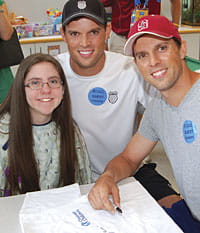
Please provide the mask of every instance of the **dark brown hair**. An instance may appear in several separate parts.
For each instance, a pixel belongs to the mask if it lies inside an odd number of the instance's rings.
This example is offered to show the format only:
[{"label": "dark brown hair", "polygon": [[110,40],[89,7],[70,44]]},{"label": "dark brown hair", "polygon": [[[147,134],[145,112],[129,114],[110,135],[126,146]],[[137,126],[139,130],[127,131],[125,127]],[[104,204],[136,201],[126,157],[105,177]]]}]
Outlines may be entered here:
[{"label": "dark brown hair", "polygon": [[[16,74],[13,84],[7,97],[0,108],[0,119],[4,114],[9,113],[10,117],[9,130],[8,153],[8,166],[9,172],[6,183],[11,195],[18,193],[24,193],[32,191],[40,190],[38,168],[33,148],[34,143],[33,138],[31,116],[25,93],[24,81],[28,73],[33,65],[43,62],[48,62],[54,65],[55,68],[59,74],[62,81],[64,90],[63,99],[59,106],[52,112],[52,119],[56,124],[57,130],[60,131],[60,180],[60,185],[67,185],[75,182],[75,170],[77,159],[75,149],[75,144],[73,123],[71,111],[71,106],[69,93],[65,75],[60,63],[53,57],[47,54],[34,54],[25,58],[20,65]],[[18,176],[21,180],[21,186],[18,182]]]}]

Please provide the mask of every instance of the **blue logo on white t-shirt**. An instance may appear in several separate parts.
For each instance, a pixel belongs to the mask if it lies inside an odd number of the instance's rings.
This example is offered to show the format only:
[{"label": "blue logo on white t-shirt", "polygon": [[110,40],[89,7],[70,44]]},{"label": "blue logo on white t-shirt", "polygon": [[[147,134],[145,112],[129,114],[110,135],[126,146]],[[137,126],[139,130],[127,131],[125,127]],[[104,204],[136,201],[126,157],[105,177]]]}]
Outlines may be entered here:
[{"label": "blue logo on white t-shirt", "polygon": [[186,143],[190,143],[194,142],[197,136],[197,129],[194,123],[190,120],[185,120],[183,126],[183,135]]},{"label": "blue logo on white t-shirt", "polygon": [[99,106],[100,105],[104,104],[107,98],[107,94],[105,90],[103,88],[99,87],[94,87],[96,88],[91,89],[88,94],[88,99],[91,104]]}]

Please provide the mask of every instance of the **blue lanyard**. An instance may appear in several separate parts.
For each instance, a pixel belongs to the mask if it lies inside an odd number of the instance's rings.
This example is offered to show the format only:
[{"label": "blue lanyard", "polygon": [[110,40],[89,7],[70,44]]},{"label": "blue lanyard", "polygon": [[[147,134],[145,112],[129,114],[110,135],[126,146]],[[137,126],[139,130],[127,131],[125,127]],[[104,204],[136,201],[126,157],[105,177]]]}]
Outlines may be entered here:
[{"label": "blue lanyard", "polygon": [[145,9],[148,5],[149,0],[145,0],[144,7]]},{"label": "blue lanyard", "polygon": [[141,1],[139,0],[134,0],[135,3],[135,7],[139,6],[141,3]]},{"label": "blue lanyard", "polygon": [[[135,7],[139,6],[140,4],[141,6],[141,1],[139,0],[134,0],[135,4]],[[145,0],[144,7],[145,8],[148,4],[149,0]]]}]

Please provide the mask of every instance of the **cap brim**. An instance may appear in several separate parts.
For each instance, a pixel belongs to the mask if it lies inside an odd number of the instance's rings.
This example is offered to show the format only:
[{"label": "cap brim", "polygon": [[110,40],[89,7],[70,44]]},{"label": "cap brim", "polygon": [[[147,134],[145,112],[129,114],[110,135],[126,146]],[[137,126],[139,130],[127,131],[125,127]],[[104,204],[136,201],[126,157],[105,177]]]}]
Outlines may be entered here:
[{"label": "cap brim", "polygon": [[92,14],[91,14],[84,12],[79,12],[75,14],[74,14],[63,21],[62,25],[64,26],[66,25],[71,21],[76,18],[81,17],[87,17],[93,20],[98,23],[105,25],[106,22],[103,20],[102,19],[102,18],[95,16]]},{"label": "cap brim", "polygon": [[130,37],[129,38],[126,42],[124,48],[124,54],[128,56],[133,56],[133,48],[132,48],[134,43],[138,37],[142,36],[144,34],[149,34],[154,35],[161,38],[168,39],[172,38],[174,36],[164,36],[156,33],[145,31],[141,32],[139,32],[135,34]]}]

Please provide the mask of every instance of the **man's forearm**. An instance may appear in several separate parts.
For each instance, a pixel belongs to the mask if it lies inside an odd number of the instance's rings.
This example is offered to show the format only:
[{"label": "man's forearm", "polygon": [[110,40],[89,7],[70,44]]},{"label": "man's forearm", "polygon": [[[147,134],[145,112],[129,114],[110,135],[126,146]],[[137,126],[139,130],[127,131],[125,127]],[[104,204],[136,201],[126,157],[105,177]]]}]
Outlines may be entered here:
[{"label": "man's forearm", "polygon": [[4,4],[0,6],[0,11],[1,9],[0,16],[0,38],[4,40],[6,40],[10,39],[11,36],[13,31],[12,25],[10,24],[7,13],[7,7],[6,9],[5,4]]},{"label": "man's forearm", "polygon": [[171,8],[172,22],[178,27],[180,19],[181,11],[181,1],[179,0],[170,0],[171,4]]},{"label": "man's forearm", "polygon": [[138,167],[138,165],[134,164],[133,163],[129,161],[121,155],[118,155],[108,163],[103,174],[109,176],[113,178],[115,182],[117,182],[127,177],[128,177],[134,173]]}]

